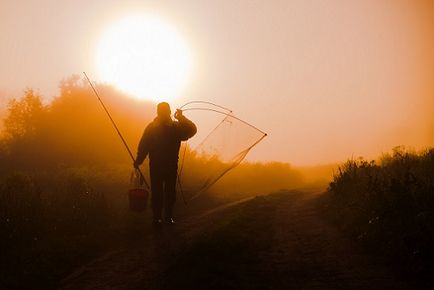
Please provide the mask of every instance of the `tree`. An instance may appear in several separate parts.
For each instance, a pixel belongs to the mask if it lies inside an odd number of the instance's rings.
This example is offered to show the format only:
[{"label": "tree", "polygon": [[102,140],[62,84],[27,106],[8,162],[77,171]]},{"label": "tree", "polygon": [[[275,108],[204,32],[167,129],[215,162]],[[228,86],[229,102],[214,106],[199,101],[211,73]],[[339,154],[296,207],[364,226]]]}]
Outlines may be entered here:
[{"label": "tree", "polygon": [[35,136],[47,112],[47,108],[43,104],[40,96],[31,89],[26,89],[23,99],[14,99],[9,103],[7,115],[4,121],[4,128],[5,138],[9,141],[17,141],[29,137]]}]

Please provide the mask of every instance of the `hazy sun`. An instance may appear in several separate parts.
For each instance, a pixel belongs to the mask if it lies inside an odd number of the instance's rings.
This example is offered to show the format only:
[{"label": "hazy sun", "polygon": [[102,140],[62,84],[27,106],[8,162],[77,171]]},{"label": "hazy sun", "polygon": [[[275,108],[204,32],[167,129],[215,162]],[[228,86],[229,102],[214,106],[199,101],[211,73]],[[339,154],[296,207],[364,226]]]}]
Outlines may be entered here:
[{"label": "hazy sun", "polygon": [[125,18],[113,24],[102,36],[97,51],[97,67],[100,78],[115,85],[138,98],[156,101],[174,99],[185,84],[189,76],[191,65],[190,51],[186,44],[177,32],[160,18],[150,15],[134,15]]}]

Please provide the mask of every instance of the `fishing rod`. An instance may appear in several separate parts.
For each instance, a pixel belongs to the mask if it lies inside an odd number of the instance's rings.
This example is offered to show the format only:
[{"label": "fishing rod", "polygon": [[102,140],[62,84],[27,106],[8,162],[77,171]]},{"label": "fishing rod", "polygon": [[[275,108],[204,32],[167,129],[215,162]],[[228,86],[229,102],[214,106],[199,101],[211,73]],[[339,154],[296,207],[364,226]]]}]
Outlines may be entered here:
[{"label": "fishing rod", "polygon": [[[108,110],[99,95],[99,94],[87,75],[86,72],[83,72],[84,75],[94,92],[100,103],[107,114],[111,122],[120,138],[121,139],[133,162],[135,162],[135,159],[126,141],[123,137],[121,133]],[[138,172],[139,172],[141,181],[145,184],[149,191],[150,187],[147,182],[140,168],[137,168]]]}]

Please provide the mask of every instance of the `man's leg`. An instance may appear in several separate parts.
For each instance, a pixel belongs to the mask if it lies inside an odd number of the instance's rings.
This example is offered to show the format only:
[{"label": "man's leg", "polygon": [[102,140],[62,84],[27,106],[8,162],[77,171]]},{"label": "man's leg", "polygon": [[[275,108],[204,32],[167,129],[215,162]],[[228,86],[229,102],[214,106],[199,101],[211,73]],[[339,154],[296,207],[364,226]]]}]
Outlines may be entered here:
[{"label": "man's leg", "polygon": [[154,221],[158,221],[162,218],[163,198],[164,191],[163,188],[163,184],[164,180],[162,172],[157,168],[151,167],[150,169],[151,187],[152,195],[151,200],[153,213],[153,217]]},{"label": "man's leg", "polygon": [[176,199],[176,190],[177,172],[177,168],[175,167],[176,168],[172,168],[166,172],[165,177],[165,189],[164,187],[165,195],[165,203],[164,201],[165,207],[165,217],[166,221],[170,221],[173,217],[173,211]]}]

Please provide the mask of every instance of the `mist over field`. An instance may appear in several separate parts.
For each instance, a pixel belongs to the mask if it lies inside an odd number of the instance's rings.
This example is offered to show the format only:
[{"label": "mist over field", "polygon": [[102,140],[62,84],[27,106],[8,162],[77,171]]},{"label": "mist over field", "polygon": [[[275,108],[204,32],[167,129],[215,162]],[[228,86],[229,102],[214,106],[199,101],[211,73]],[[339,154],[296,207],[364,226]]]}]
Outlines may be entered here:
[{"label": "mist over field", "polygon": [[[299,0],[269,3],[258,1],[227,1],[212,3],[190,0],[185,3],[167,0],[156,2],[121,1],[117,0],[95,1],[94,6],[84,9],[84,0],[40,4],[31,0],[24,10],[18,2],[8,1],[2,15],[2,26],[0,56],[4,65],[0,69],[0,89],[15,97],[19,97],[27,86],[39,90],[46,102],[58,94],[58,80],[84,70],[99,83],[109,82],[124,92],[138,87],[146,94],[133,96],[137,98],[163,98],[165,94],[149,96],[147,66],[143,63],[143,54],[136,54],[134,49],[121,49],[114,43],[101,48],[101,40],[105,34],[113,35],[113,26],[123,19],[139,14],[155,14],[172,27],[190,50],[191,63],[187,81],[175,94],[167,96],[174,108],[190,100],[208,100],[230,107],[241,117],[256,124],[270,136],[247,157],[252,161],[281,161],[303,166],[340,162],[353,155],[372,158],[399,145],[411,146],[419,150],[433,145],[432,121],[434,39],[432,31],[434,10],[432,1],[354,1],[344,2],[333,0],[326,4]],[[101,49],[116,57],[107,59],[108,64],[117,60],[119,65],[107,71],[99,66],[96,60],[102,57]],[[143,48],[143,38],[136,37],[138,31],[131,28],[134,32],[125,43]],[[176,74],[176,69],[164,69],[163,80],[170,82]],[[103,77],[108,73],[115,76],[111,81]],[[54,17],[42,18],[47,12]],[[160,72],[158,65],[154,70]]]}]

